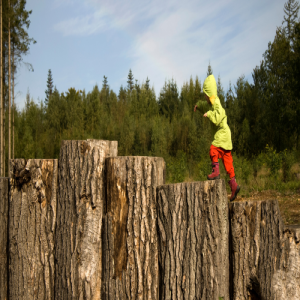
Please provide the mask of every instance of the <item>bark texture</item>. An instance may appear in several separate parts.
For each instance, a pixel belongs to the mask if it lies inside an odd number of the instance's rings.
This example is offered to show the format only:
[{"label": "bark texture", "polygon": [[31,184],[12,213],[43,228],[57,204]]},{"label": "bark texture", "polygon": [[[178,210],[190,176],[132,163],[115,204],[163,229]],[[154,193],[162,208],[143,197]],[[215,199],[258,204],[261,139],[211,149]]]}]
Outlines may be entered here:
[{"label": "bark texture", "polygon": [[157,188],[159,245],[159,259],[161,279],[160,284],[160,299],[169,300],[186,299],[229,300],[229,227],[228,200],[224,180],[210,181],[164,185]]},{"label": "bark texture", "polygon": [[56,217],[57,167],[58,161],[52,159],[47,160],[35,159],[27,161],[23,159],[10,160],[11,178],[10,200],[9,207],[9,299],[54,299],[54,238]]},{"label": "bark texture", "polygon": [[230,206],[232,241],[232,249],[231,254],[233,278],[233,300],[255,299],[272,300],[286,299],[293,300],[300,299],[300,229],[297,227],[284,227],[277,200],[263,201],[233,202]]},{"label": "bark texture", "polygon": [[156,187],[164,183],[165,171],[165,163],[163,159],[158,157],[126,157],[120,157],[110,158],[106,160],[107,175],[107,193],[106,214],[104,220],[103,251],[103,295],[102,299],[107,299],[111,300],[116,299],[159,299],[158,294],[159,273],[158,264],[157,223],[156,204]]},{"label": "bark texture", "polygon": [[105,158],[111,156],[117,156],[117,142],[98,140],[88,140],[84,141],[63,141],[61,146],[59,162],[59,178],[58,197],[56,243],[56,267],[55,290],[55,299],[101,299],[102,250],[101,235],[103,211],[103,203],[105,199]]},{"label": "bark texture", "polygon": [[9,178],[0,178],[0,299],[6,300],[8,296],[8,254],[7,256],[8,250],[8,215],[9,193]]}]

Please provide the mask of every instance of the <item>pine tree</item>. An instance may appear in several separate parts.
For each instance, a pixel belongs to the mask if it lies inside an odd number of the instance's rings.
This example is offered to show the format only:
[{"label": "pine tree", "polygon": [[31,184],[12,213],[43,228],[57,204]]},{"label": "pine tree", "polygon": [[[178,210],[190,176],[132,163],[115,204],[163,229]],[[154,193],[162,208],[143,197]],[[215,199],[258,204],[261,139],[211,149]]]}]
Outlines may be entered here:
[{"label": "pine tree", "polygon": [[103,79],[104,77],[103,82],[102,88],[106,90],[107,90],[108,86],[108,83],[107,78],[104,74]]},{"label": "pine tree", "polygon": [[213,73],[212,67],[211,66],[209,61],[209,63],[207,73],[207,77],[210,75],[214,74]]},{"label": "pine tree", "polygon": [[147,77],[145,86],[147,91],[148,91],[150,86],[149,85],[150,80],[147,78],[149,77]]},{"label": "pine tree", "polygon": [[129,71],[127,83],[129,85],[127,86],[128,90],[132,91],[134,87],[134,81],[133,81],[134,79],[131,69]]},{"label": "pine tree", "polygon": [[221,79],[219,74],[217,84],[217,90],[218,96],[220,100],[222,106],[225,107],[225,93],[223,87],[221,83]]},{"label": "pine tree", "polygon": [[299,3],[295,0],[288,0],[284,5],[284,12],[285,14],[283,23],[282,21],[283,26],[286,22],[286,26],[284,27],[284,31],[289,41],[291,41],[294,34],[295,23],[296,23],[298,16],[299,7]]},{"label": "pine tree", "polygon": [[194,103],[195,104],[200,100],[201,96],[201,82],[199,80],[198,76],[196,76],[195,83],[195,88]]},{"label": "pine tree", "polygon": [[47,89],[45,91],[46,97],[44,103],[45,101],[45,106],[47,106],[49,102],[49,100],[53,92],[53,81],[51,69],[48,70],[47,85]]}]

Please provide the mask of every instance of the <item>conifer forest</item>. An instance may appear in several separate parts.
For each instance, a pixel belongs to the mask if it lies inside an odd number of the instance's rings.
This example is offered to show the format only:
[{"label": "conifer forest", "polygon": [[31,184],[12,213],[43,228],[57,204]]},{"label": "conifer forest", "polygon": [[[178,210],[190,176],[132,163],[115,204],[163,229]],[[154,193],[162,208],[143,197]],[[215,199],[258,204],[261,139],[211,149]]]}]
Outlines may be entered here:
[{"label": "conifer forest", "polygon": [[[119,155],[138,155],[163,157],[167,163],[167,183],[197,180],[205,180],[210,168],[209,149],[213,136],[210,122],[198,112],[194,113],[193,109],[196,102],[200,99],[204,100],[201,81],[196,77],[187,78],[183,86],[177,87],[176,78],[166,81],[158,94],[151,84],[151,77],[144,82],[134,77],[134,70],[129,70],[127,84],[115,91],[110,88],[109,79],[104,74],[103,82],[95,86],[91,91],[79,90],[74,86],[65,91],[57,90],[56,83],[49,66],[44,98],[39,102],[27,93],[24,110],[17,109],[14,103],[15,86],[14,79],[31,44],[35,43],[34,37],[30,37],[27,31],[30,25],[30,12],[25,9],[26,0],[1,0],[1,151],[1,176],[7,176],[9,158],[58,158],[61,141],[73,139],[81,140],[90,139],[117,140],[119,144]],[[214,73],[218,86],[218,95],[227,114],[233,141],[233,153],[237,176],[245,185],[256,182],[261,169],[265,167],[281,182],[293,181],[296,176],[291,169],[299,160],[300,146],[300,67],[300,38],[299,3],[294,0],[288,0],[283,7],[284,18],[273,39],[268,45],[259,64],[253,67],[253,83],[249,83],[243,75],[229,85],[229,90],[224,90],[222,80],[211,64],[198,71],[202,76]],[[27,64],[28,68],[35,67]]]}]

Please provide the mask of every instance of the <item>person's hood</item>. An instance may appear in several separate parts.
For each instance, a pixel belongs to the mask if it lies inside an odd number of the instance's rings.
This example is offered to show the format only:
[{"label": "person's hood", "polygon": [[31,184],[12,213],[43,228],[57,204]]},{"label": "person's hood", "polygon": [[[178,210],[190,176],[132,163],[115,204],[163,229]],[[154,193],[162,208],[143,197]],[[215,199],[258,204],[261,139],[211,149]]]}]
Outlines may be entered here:
[{"label": "person's hood", "polygon": [[213,75],[209,75],[205,80],[203,86],[203,91],[209,98],[212,105],[214,104],[214,101],[217,97],[217,86],[216,81]]}]

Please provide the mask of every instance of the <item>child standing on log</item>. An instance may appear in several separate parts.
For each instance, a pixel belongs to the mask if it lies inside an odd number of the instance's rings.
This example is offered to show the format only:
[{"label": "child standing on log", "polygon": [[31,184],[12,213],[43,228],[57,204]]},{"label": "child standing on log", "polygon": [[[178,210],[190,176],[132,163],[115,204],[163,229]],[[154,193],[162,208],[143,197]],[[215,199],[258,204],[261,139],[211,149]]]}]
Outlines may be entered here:
[{"label": "child standing on log", "polygon": [[204,82],[203,86],[203,90],[205,97],[207,101],[198,101],[194,108],[194,113],[198,109],[201,111],[206,111],[203,116],[208,118],[214,125],[215,132],[214,139],[210,148],[210,156],[212,163],[212,173],[207,176],[208,180],[220,179],[219,164],[218,159],[221,158],[223,162],[225,168],[230,178],[229,184],[231,189],[232,195],[231,193],[230,201],[233,201],[236,197],[240,189],[236,182],[233,164],[233,159],[231,153],[232,147],[231,132],[229,127],[227,123],[227,118],[226,113],[220,102],[220,100],[217,95],[217,87],[215,79],[213,75],[209,75]]}]

